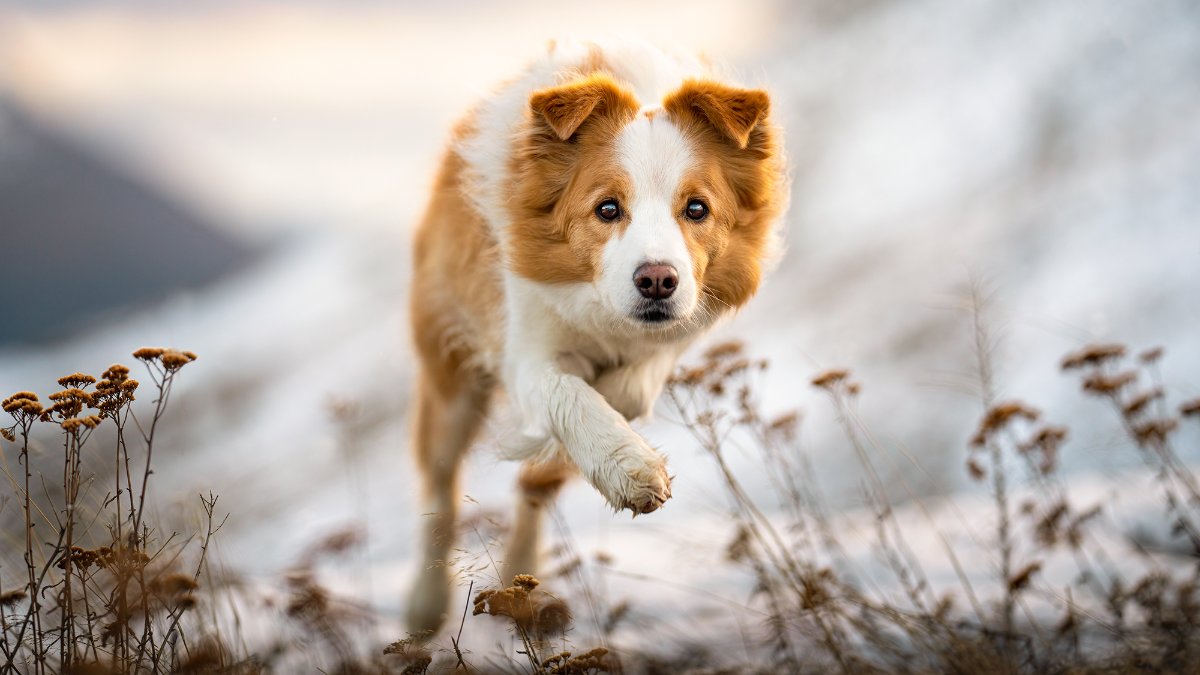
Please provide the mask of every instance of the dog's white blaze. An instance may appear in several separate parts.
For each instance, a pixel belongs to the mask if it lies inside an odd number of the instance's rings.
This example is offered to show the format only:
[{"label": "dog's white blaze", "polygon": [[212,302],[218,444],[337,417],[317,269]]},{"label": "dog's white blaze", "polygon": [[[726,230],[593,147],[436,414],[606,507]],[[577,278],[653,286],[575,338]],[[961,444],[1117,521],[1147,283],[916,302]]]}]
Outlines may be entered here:
[{"label": "dog's white blaze", "polygon": [[695,160],[692,148],[682,132],[667,117],[640,115],[622,130],[616,141],[616,149],[620,164],[631,180],[632,194],[625,206],[631,220],[623,233],[607,242],[602,253],[603,266],[600,283],[603,292],[618,312],[627,313],[642,298],[633,283],[634,272],[644,263],[664,263],[673,266],[678,273],[679,285],[671,299],[677,316],[682,317],[691,313],[697,304],[697,288],[692,273],[691,258],[676,216],[675,202],[683,176]]}]

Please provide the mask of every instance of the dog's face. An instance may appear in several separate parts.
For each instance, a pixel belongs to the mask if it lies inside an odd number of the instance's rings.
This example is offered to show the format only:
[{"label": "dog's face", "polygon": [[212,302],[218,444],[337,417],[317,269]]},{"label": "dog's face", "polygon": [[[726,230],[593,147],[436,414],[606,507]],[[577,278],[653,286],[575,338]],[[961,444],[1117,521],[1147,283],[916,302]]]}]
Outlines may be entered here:
[{"label": "dog's face", "polygon": [[644,109],[632,95],[605,75],[595,75],[533,94],[530,101],[530,118],[512,169],[518,180],[509,239],[510,263],[516,274],[543,284],[581,284],[588,299],[586,311],[603,314],[589,318],[625,332],[675,332],[706,325],[712,317],[743,304],[756,291],[783,200],[783,164],[774,130],[766,120],[769,102],[763,91],[738,89],[707,81],[687,81],[656,108]]}]

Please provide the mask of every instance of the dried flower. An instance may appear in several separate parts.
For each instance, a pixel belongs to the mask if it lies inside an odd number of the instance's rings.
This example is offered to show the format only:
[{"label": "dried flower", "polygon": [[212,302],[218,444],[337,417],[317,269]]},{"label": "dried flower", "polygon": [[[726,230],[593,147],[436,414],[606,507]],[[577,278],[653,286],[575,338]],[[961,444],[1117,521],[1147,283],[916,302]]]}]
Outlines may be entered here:
[{"label": "dried flower", "polygon": [[141,360],[148,361],[156,359],[162,355],[166,351],[162,348],[143,347],[132,353],[132,356]]},{"label": "dried flower", "polygon": [[1080,368],[1084,366],[1101,364],[1109,360],[1123,357],[1126,352],[1126,346],[1117,344],[1099,344],[1085,346],[1080,350],[1064,357],[1062,364],[1062,370],[1068,370]]},{"label": "dried flower", "polygon": [[796,435],[796,430],[799,424],[801,417],[799,411],[792,411],[779,416],[771,421],[767,426],[767,433],[776,434],[789,441],[794,439]]},{"label": "dried flower", "polygon": [[1139,360],[1146,364],[1151,364],[1157,362],[1162,356],[1164,352],[1164,347],[1158,346],[1142,351],[1138,356]]},{"label": "dried flower", "polygon": [[198,588],[198,584],[192,576],[176,572],[163,575],[152,579],[147,585],[152,592],[166,596],[175,596],[192,592]]},{"label": "dried flower", "polygon": [[164,368],[168,370],[176,370],[196,359],[196,355],[191,352],[183,352],[171,349],[167,349],[161,354],[160,360]]},{"label": "dried flower", "polygon": [[1137,415],[1151,402],[1164,396],[1164,391],[1160,388],[1155,388],[1150,390],[1144,391],[1136,395],[1127,403],[1123,406],[1123,414],[1127,417],[1131,417]]},{"label": "dried flower", "polygon": [[1126,386],[1136,381],[1138,375],[1132,371],[1126,371],[1116,375],[1110,376],[1095,372],[1083,379],[1083,390],[1102,395],[1109,395],[1118,392]]},{"label": "dried flower", "polygon": [[1028,421],[1035,421],[1040,415],[1039,411],[1019,401],[1006,401],[992,406],[986,413],[977,432],[970,443],[975,446],[982,446],[993,433],[1009,424],[1012,419],[1022,418]]},{"label": "dried flower", "polygon": [[14,589],[0,593],[0,608],[7,609],[28,597],[28,593],[22,589]]},{"label": "dried flower", "polygon": [[1035,561],[1027,565],[1020,570],[1008,580],[1008,591],[1011,593],[1017,593],[1027,587],[1033,575],[1042,569],[1042,562]]},{"label": "dried flower", "polygon": [[720,361],[726,358],[738,355],[742,353],[744,346],[742,342],[735,340],[719,343],[711,347],[704,353],[703,357],[706,361],[715,362]]},{"label": "dried flower", "polygon": [[969,476],[976,481],[982,481],[986,476],[986,472],[983,466],[974,458],[969,458],[966,465]]},{"label": "dried flower", "polygon": [[40,415],[43,411],[42,407],[36,394],[26,391],[22,391],[14,394],[5,399],[0,406],[6,412],[15,414],[19,413],[29,416],[35,416]]},{"label": "dried flower", "polygon": [[850,374],[846,369],[830,369],[819,374],[811,380],[811,384],[816,387],[825,388],[829,388],[842,381]]},{"label": "dried flower", "polygon": [[78,372],[65,376],[57,380],[58,384],[63,387],[80,387],[89,385],[96,382],[96,378],[80,372]]},{"label": "dried flower", "polygon": [[570,624],[571,614],[567,605],[562,601],[546,593],[533,590],[541,583],[532,575],[522,574],[514,577],[512,586],[502,589],[488,589],[477,594],[473,601],[473,615],[484,614],[510,618],[518,629],[532,634],[539,639],[548,636],[561,634]]},{"label": "dried flower", "polygon": [[1137,425],[1133,427],[1133,434],[1138,442],[1144,444],[1159,444],[1164,442],[1171,432],[1175,430],[1178,425],[1178,420],[1171,418],[1166,418],[1162,419],[1152,419]]}]

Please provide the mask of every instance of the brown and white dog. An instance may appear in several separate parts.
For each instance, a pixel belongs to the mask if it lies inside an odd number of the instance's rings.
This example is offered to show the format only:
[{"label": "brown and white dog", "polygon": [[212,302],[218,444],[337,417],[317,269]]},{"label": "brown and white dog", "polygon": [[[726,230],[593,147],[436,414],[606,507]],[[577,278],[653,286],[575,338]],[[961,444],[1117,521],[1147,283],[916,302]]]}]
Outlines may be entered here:
[{"label": "brown and white dog", "polygon": [[447,610],[450,574],[445,562],[453,541],[459,464],[484,420],[496,389],[505,390],[517,425],[504,443],[514,458],[523,459],[517,515],[505,560],[507,573],[534,573],[540,514],[565,479],[577,471],[616,509],[649,514],[672,496],[665,461],[627,422],[648,414],[681,352],[716,320],[747,302],[757,289],[785,203],[785,171],[779,134],[768,118],[769,99],[765,91],[734,87],[719,80],[705,60],[673,55],[640,44],[559,44],[514,80],[475,107],[455,129],[415,243],[411,314],[420,368],[416,405],[416,457],[425,489],[424,559],[410,603],[408,619],[413,632],[437,630]]}]

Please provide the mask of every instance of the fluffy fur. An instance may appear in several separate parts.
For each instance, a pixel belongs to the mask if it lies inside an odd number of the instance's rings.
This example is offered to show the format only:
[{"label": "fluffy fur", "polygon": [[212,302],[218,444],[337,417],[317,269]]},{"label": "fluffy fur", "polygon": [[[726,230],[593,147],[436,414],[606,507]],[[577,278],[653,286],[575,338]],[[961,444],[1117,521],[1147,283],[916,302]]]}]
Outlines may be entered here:
[{"label": "fluffy fur", "polygon": [[[717,319],[744,304],[757,290],[784,204],[784,164],[766,92],[727,85],[704,62],[638,45],[556,44],[520,76],[474,108],[456,128],[416,238],[411,314],[420,368],[416,407],[415,447],[425,493],[424,562],[410,603],[409,624],[414,631],[437,630],[447,609],[449,582],[445,561],[453,541],[459,463],[483,423],[498,388],[507,392],[516,429],[501,440],[515,458],[524,459],[517,516],[505,561],[508,573],[534,573],[540,515],[567,477],[579,472],[614,508],[649,514],[671,497],[665,460],[627,422],[648,414],[679,354]],[[634,283],[647,264],[674,270],[669,297],[649,296]],[[617,217],[603,218],[599,206],[613,202]]]}]

